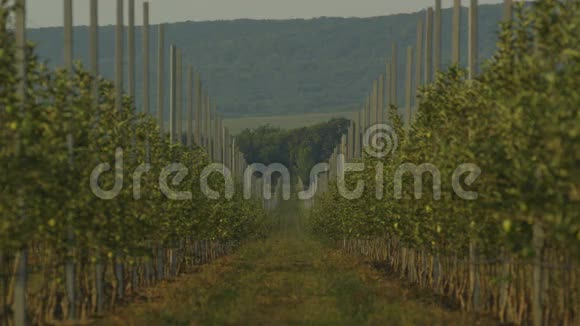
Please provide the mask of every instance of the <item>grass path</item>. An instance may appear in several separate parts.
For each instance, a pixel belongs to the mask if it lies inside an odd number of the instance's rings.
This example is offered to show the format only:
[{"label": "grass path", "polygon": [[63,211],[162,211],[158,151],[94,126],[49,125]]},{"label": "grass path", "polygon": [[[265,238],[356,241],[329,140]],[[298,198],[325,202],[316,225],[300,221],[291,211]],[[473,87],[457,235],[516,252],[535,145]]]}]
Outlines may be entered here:
[{"label": "grass path", "polygon": [[[101,322],[104,325],[436,325],[472,325],[483,324],[473,316],[446,309],[427,293],[406,287],[397,279],[383,274],[365,262],[346,255],[314,239],[302,231],[304,222],[302,207],[293,202],[283,203],[280,219],[279,231],[268,238],[245,245],[235,254],[200,268],[198,272],[152,288],[142,299]],[[485,324],[493,324],[486,320]]]},{"label": "grass path", "polygon": [[318,242],[296,232],[286,232],[246,245],[233,256],[221,259],[204,267],[196,274],[184,276],[176,281],[152,289],[147,300],[130,306],[101,322],[108,325],[316,325],[474,325],[476,320],[470,316],[446,310],[413,290],[407,290],[396,281],[390,280],[368,265],[329,248]]}]

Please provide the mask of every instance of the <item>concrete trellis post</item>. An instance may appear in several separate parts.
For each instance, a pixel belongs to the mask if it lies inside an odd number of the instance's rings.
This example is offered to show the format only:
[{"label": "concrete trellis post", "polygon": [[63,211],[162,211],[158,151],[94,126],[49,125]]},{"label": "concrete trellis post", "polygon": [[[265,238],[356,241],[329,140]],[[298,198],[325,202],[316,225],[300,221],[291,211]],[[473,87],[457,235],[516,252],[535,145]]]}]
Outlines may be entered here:
[{"label": "concrete trellis post", "polygon": [[337,179],[339,171],[338,158],[339,153],[340,153],[341,144],[337,145],[335,148],[333,156],[333,162],[334,170],[333,168],[335,178]]},{"label": "concrete trellis post", "polygon": [[425,74],[424,81],[425,85],[431,83],[432,79],[432,64],[433,42],[433,8],[429,7],[427,11],[426,19],[425,38],[425,59],[424,76]]},{"label": "concrete trellis post", "polygon": [[422,62],[423,46],[423,21],[424,20],[420,19],[417,24],[417,36],[416,43],[417,41],[416,48],[416,59],[414,63],[415,65],[415,85],[414,90],[416,97],[415,104],[415,108],[419,108],[419,89],[422,85],[422,66],[423,60]]},{"label": "concrete trellis post", "polygon": [[411,123],[412,109],[412,102],[413,76],[412,72],[413,64],[413,51],[412,47],[408,47],[407,52],[407,61],[406,84],[406,128],[410,128]]},{"label": "concrete trellis post", "polygon": [[160,24],[158,28],[158,51],[157,82],[157,120],[160,130],[160,135],[163,136],[164,134],[164,122],[165,92],[165,74],[164,70],[165,66],[165,55],[164,25]]},{"label": "concrete trellis post", "polygon": [[234,181],[237,177],[236,172],[236,168],[235,149],[236,145],[234,136],[230,136],[230,145],[229,149],[230,161],[230,168],[232,171]]},{"label": "concrete trellis post", "polygon": [[[16,0],[15,19],[16,63],[16,70],[19,81],[17,89],[17,96],[20,101],[20,113],[23,114],[26,108],[26,55],[26,0]],[[27,309],[26,294],[28,273],[27,269],[28,261],[28,250],[24,244],[18,251],[16,261],[15,280],[13,294],[13,304],[14,324],[18,326],[23,325],[27,325],[28,321],[27,316]],[[21,219],[25,219],[23,194],[20,194],[18,203],[21,207],[22,211]],[[18,142],[17,156],[20,156],[22,143]]]},{"label": "concrete trellis post", "polygon": [[[340,150],[340,154],[345,155],[347,154],[347,135],[342,135],[341,139]],[[339,172],[341,176],[344,176],[344,168],[343,161],[341,160],[338,161],[339,168]]]},{"label": "concrete trellis post", "polygon": [[210,120],[211,128],[211,144],[212,142],[211,151],[211,155],[213,162],[217,162],[218,157],[217,152],[217,139],[216,135],[217,125],[217,115],[216,104],[212,103]]},{"label": "concrete trellis post", "polygon": [[[20,100],[19,107],[19,112],[22,116],[25,112],[27,99],[26,92],[27,77],[26,64],[26,0],[15,0],[15,43],[16,47],[15,60],[16,70],[18,81],[16,92],[17,99]],[[24,243],[16,254],[15,263],[16,268],[15,273],[15,281],[13,291],[13,313],[15,325],[25,325],[28,323],[27,312],[26,292],[28,280],[28,251],[27,247]],[[25,200],[23,191],[19,190],[17,205],[20,211],[20,217],[22,220],[26,219],[25,210]],[[20,157],[23,145],[19,137],[17,143],[16,156]]]},{"label": "concrete trellis post", "polygon": [[442,21],[441,10],[441,0],[435,0],[434,26],[434,53],[433,64],[434,72],[437,73],[441,68],[441,63],[442,59],[441,54]]},{"label": "concrete trellis post", "polygon": [[238,149],[238,179],[240,183],[243,183],[244,162],[244,157],[242,152]]},{"label": "concrete trellis post", "polygon": [[237,163],[238,161],[238,182],[242,183],[244,180],[244,156],[238,147],[237,151],[238,155]]},{"label": "concrete trellis post", "polygon": [[72,0],[63,0],[64,8],[64,29],[63,27],[64,35],[64,61],[65,68],[71,76],[73,72],[73,7]]},{"label": "concrete trellis post", "polygon": [[122,109],[123,93],[123,73],[124,75],[123,66],[123,52],[124,47],[123,32],[124,27],[123,10],[123,0],[117,0],[117,12],[115,36],[116,43],[115,50],[115,108],[118,112]]},{"label": "concrete trellis post", "polygon": [[[115,88],[116,92],[115,101],[115,107],[117,111],[122,110],[123,102],[124,72],[123,68],[124,48],[124,40],[123,36],[124,22],[123,10],[124,0],[117,0],[117,15],[116,30],[115,69]],[[117,282],[117,294],[119,299],[124,299],[124,265],[122,261],[121,255],[117,254],[115,258],[115,275]]]},{"label": "concrete trellis post", "polygon": [[373,122],[371,110],[372,106],[371,99],[371,95],[368,95],[366,99],[365,106],[366,110],[365,111],[366,116],[365,118],[366,124],[365,129],[370,127],[371,126]]},{"label": "concrete trellis post", "polygon": [[220,151],[219,155],[220,159],[220,163],[225,165],[226,162],[225,157],[225,128],[223,124],[223,120],[220,116],[219,123],[219,151]]},{"label": "concrete trellis post", "polygon": [[142,34],[143,39],[142,43],[143,49],[142,48],[143,54],[143,104],[142,102],[143,111],[147,116],[150,112],[150,67],[149,69],[150,61],[150,38],[149,15],[149,3],[144,1],[143,6],[143,24],[142,28],[143,36]]},{"label": "concrete trellis post", "polygon": [[476,77],[478,73],[478,0],[471,0],[469,11],[469,37],[468,41],[469,51],[468,55],[469,79],[472,79]]},{"label": "concrete trellis post", "polygon": [[178,47],[176,50],[176,109],[176,113],[175,117],[176,119],[176,138],[178,143],[183,143],[183,83],[182,52]]},{"label": "concrete trellis post", "polygon": [[394,41],[392,45],[391,68],[391,83],[390,87],[391,87],[390,97],[391,105],[398,106],[398,99],[397,95],[398,89],[398,56],[397,45]]},{"label": "concrete trellis post", "polygon": [[354,158],[360,158],[361,156],[361,113],[358,109],[355,113],[354,134]]},{"label": "concrete trellis post", "polygon": [[210,154],[210,147],[211,143],[209,138],[211,134],[210,131],[210,98],[209,94],[205,91],[204,98],[204,121],[203,125],[204,125],[203,129],[204,137],[204,146],[207,152]]},{"label": "concrete trellis post", "polygon": [[[158,26],[158,59],[157,90],[157,120],[160,131],[160,137],[164,137],[165,135],[164,117],[165,109],[165,27],[163,23]],[[163,248],[159,247],[156,250],[156,276],[157,280],[161,280],[165,278],[165,275],[163,267],[164,261],[164,252]]]},{"label": "concrete trellis post", "polygon": [[220,147],[221,153],[220,151],[221,162],[222,164],[227,165],[227,148],[228,144],[227,141],[226,136],[229,136],[229,133],[226,126],[225,127],[224,119],[220,117],[220,130],[224,130],[226,132],[221,132],[221,136],[219,141],[220,143]]},{"label": "concrete trellis post", "polygon": [[365,98],[363,102],[363,106],[361,108],[361,114],[362,118],[361,123],[362,123],[361,128],[365,130],[366,130],[368,124],[367,107],[367,98]]},{"label": "concrete trellis post", "polygon": [[93,78],[92,89],[92,94],[95,107],[98,106],[99,88],[99,62],[98,57],[99,51],[98,46],[98,0],[91,0],[90,5],[90,16],[89,39],[89,63],[91,74]]},{"label": "concrete trellis post", "polygon": [[[248,163],[245,159],[245,157],[243,163],[242,172],[243,174],[241,175],[245,176],[245,171],[246,171],[248,167]],[[244,184],[245,183],[249,180],[248,179],[243,177],[242,179]],[[243,153],[242,152],[242,157],[244,157]]]},{"label": "concrete trellis post", "polygon": [[191,148],[193,145],[193,93],[192,95],[193,89],[193,70],[192,66],[188,65],[187,67],[186,88],[186,108],[187,112],[186,117],[187,139],[187,147]]},{"label": "concrete trellis post", "polygon": [[210,104],[211,104],[210,111],[210,118],[209,122],[210,126],[210,144],[211,142],[210,151],[211,149],[210,155],[212,159],[212,162],[217,162],[217,141],[216,133],[217,127],[217,106],[214,99]]},{"label": "concrete trellis post", "polygon": [[217,105],[214,103],[212,110],[211,128],[212,150],[212,155],[214,162],[219,162],[219,147],[218,143],[219,143],[218,127],[219,121],[218,123],[219,118],[217,112]]},{"label": "concrete trellis post", "polygon": [[177,50],[175,45],[170,45],[170,61],[169,65],[170,81],[170,90],[169,94],[170,98],[169,121],[169,132],[170,144],[175,144],[176,140],[175,118],[177,107],[176,85],[177,81],[176,74],[176,54]]},{"label": "concrete trellis post", "polygon": [[[136,51],[135,24],[135,0],[128,0],[128,31],[127,35],[128,39],[128,81],[129,95],[133,103],[132,111],[134,115],[136,112]],[[131,141],[132,143],[133,157],[136,163],[136,150],[137,148],[135,132],[136,134],[135,123],[133,123],[132,126],[133,132]],[[136,291],[137,266],[132,266],[131,275],[132,291]]]},{"label": "concrete trellis post", "polygon": [[239,152],[239,160],[240,162],[239,167],[240,183],[243,184],[244,178],[243,178],[245,170],[245,159],[244,155],[240,150]]},{"label": "concrete trellis post", "polygon": [[[468,25],[469,29],[468,36],[469,34],[468,43],[468,60],[469,74],[468,78],[472,79],[476,77],[478,68],[478,43],[477,39],[478,11],[478,0],[471,0],[470,4]],[[470,288],[472,297],[471,300],[472,306],[475,311],[479,311],[481,302],[480,293],[480,286],[479,273],[477,264],[478,258],[477,249],[477,245],[475,241],[471,239],[469,246],[469,261],[470,259],[469,272]]]},{"label": "concrete trellis post", "polygon": [[231,145],[229,131],[225,126],[224,129],[224,165],[231,169],[230,153],[230,149],[229,151]]},{"label": "concrete trellis post", "polygon": [[213,129],[213,115],[214,117],[213,107],[215,107],[215,105],[214,101],[210,98],[209,97],[207,106],[208,110],[208,121],[207,119],[208,127],[208,149],[207,149],[209,157],[210,157],[212,161],[213,163],[215,159],[214,152],[214,142],[215,144],[213,137],[214,136]]},{"label": "concrete trellis post", "polygon": [[212,109],[213,114],[212,129],[213,151],[213,157],[215,162],[220,162],[221,160],[220,156],[219,141],[220,137],[219,136],[219,118],[220,120],[217,110],[217,105],[214,104],[213,111]]},{"label": "concrete trellis post", "polygon": [[[361,116],[360,123],[360,136],[362,137],[366,131],[367,127],[366,126],[367,122],[366,121],[366,116],[365,111],[366,103],[365,106],[362,107],[360,111],[360,118]],[[361,154],[361,158],[363,157],[362,154],[363,149],[364,151],[363,145],[361,142],[360,152]]]},{"label": "concrete trellis post", "polygon": [[[143,67],[142,65],[143,73],[142,81],[143,93],[143,101],[142,105],[144,114],[149,116],[150,112],[150,59],[150,35],[149,12],[149,2],[143,2],[143,8],[142,6],[143,16],[142,35]],[[153,276],[153,270],[154,270],[152,261],[146,259],[145,272],[145,281],[148,285]],[[151,162],[150,153],[150,144],[148,138],[145,145],[145,162],[149,163]]]},{"label": "concrete trellis post", "polygon": [[391,96],[390,89],[392,81],[391,70],[391,65],[388,59],[386,60],[385,75],[385,95],[384,102],[387,109],[387,111],[384,116],[386,121],[388,117],[388,113],[391,103]]},{"label": "concrete trellis post", "polygon": [[[93,76],[92,89],[93,105],[96,110],[99,104],[99,63],[98,56],[99,52],[98,37],[98,0],[91,0],[90,5],[90,16],[89,39],[89,62],[92,78]],[[96,312],[100,314],[103,310],[104,300],[104,280],[103,282],[104,265],[99,259],[95,265],[95,278],[96,300]],[[98,112],[96,117],[98,120]]]},{"label": "concrete trellis post", "polygon": [[198,146],[203,147],[202,130],[202,102],[203,104],[202,95],[202,85],[201,78],[199,72],[197,72],[195,78],[195,118],[196,122],[195,133],[195,140]]},{"label": "concrete trellis post", "polygon": [[223,151],[223,135],[222,131],[223,129],[223,125],[222,118],[218,115],[216,115],[217,123],[216,129],[215,134],[216,132],[217,154],[217,162],[224,164]]},{"label": "concrete trellis post", "polygon": [[135,0],[128,0],[128,34],[127,32],[128,40],[128,74],[129,76],[128,81],[129,95],[133,100],[135,97],[136,82],[135,84],[136,76],[135,53]]},{"label": "concrete trellis post", "polygon": [[221,148],[222,154],[221,153],[222,161],[222,166],[223,164],[226,168],[227,166],[227,149],[226,151],[227,145],[227,128],[222,125],[221,128],[221,137],[220,143],[222,144]]},{"label": "concrete trellis post", "polygon": [[203,90],[202,103],[202,129],[203,147],[206,151],[211,161],[211,156],[209,152],[208,151],[209,146],[208,131],[208,113],[209,95],[207,91],[208,90],[204,91]]},{"label": "concrete trellis post", "polygon": [[236,164],[236,139],[234,136],[230,136],[232,137],[232,141],[231,142],[232,146],[230,147],[231,167],[233,175],[234,180],[236,180],[238,176],[237,177],[236,171],[237,173]]},{"label": "concrete trellis post", "polygon": [[[233,166],[234,166],[233,170],[235,171],[234,174],[234,179],[237,184],[238,181],[240,176],[239,173],[239,153],[236,146],[234,146],[232,150],[233,150]],[[235,145],[235,139],[234,137],[233,142]]]},{"label": "concrete trellis post", "polygon": [[454,0],[453,14],[452,29],[452,64],[456,65],[460,65],[460,37],[461,15],[461,0]]},{"label": "concrete trellis post", "polygon": [[355,147],[356,143],[356,132],[357,128],[356,123],[354,120],[356,120],[357,113],[355,112],[354,114],[355,118],[351,123],[351,133],[349,141],[349,153],[350,161],[353,161],[356,157]]},{"label": "concrete trellis post", "polygon": [[238,165],[237,158],[238,160],[237,151],[236,140],[234,136],[230,135],[230,145],[229,149],[230,157],[230,167],[232,174],[232,178],[234,182],[234,184],[238,182]]},{"label": "concrete trellis post", "polygon": [[[242,185],[248,184],[247,183],[248,179],[245,173],[246,170],[248,165],[244,157],[242,168]],[[242,152],[242,156],[243,158],[243,154]]]},{"label": "concrete trellis post", "polygon": [[504,0],[504,13],[503,17],[504,21],[511,21],[513,18],[513,0]]},{"label": "concrete trellis post", "polygon": [[544,302],[543,298],[545,289],[543,285],[545,281],[545,278],[542,264],[544,256],[546,235],[541,222],[535,221],[533,225],[533,230],[532,243],[535,255],[533,260],[532,283],[531,308],[532,316],[532,324],[535,326],[540,326],[544,325],[544,315],[543,306]]},{"label": "concrete trellis post", "polygon": [[353,154],[354,133],[353,127],[353,122],[351,119],[349,122],[349,125],[347,137],[347,160],[350,161],[352,160]]},{"label": "concrete trellis post", "polygon": [[371,104],[371,109],[370,114],[371,112],[370,120],[370,124],[371,126],[376,124],[377,122],[378,110],[378,89],[377,80],[374,80],[373,83],[372,87]]},{"label": "concrete trellis post", "polygon": [[[70,225],[67,228],[67,255],[65,263],[65,275],[66,293],[68,300],[68,318],[74,321],[77,317],[76,308],[75,277],[74,246],[74,231]],[[73,7],[72,0],[64,0],[64,58],[65,69],[66,69],[71,80],[74,74],[73,67]],[[69,169],[73,169],[73,134],[67,134],[67,144],[69,152]],[[68,105],[71,105],[70,96],[68,100]]]},{"label": "concrete trellis post", "polygon": [[380,124],[384,123],[384,78],[382,74],[381,74],[378,81],[378,89],[377,104],[377,123]]}]

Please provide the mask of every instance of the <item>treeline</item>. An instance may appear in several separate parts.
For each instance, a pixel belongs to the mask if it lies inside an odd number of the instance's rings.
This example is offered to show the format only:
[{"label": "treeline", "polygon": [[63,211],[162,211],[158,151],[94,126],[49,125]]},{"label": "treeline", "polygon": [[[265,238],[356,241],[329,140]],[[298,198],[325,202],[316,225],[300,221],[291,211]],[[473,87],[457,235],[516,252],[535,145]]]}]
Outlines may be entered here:
[{"label": "treeline", "polygon": [[[311,219],[315,234],[323,234],[333,239],[347,250],[386,264],[411,281],[453,300],[463,309],[491,313],[505,323],[577,325],[580,312],[580,109],[580,0],[539,0],[526,9],[518,4],[515,19],[502,25],[497,51],[477,78],[468,81],[466,71],[456,67],[438,74],[435,81],[420,90],[420,106],[410,127],[403,126],[395,108],[391,109],[391,122],[399,137],[399,147],[395,153],[380,161],[366,155],[364,172],[348,172],[345,179],[346,188],[353,190],[359,180],[364,180],[366,185],[362,199],[348,200],[341,196],[335,182],[330,192],[320,198]],[[423,173],[422,197],[417,196],[413,186],[413,174],[406,174],[403,179],[402,199],[396,199],[394,178],[398,169],[405,163],[434,165],[441,173],[441,185],[433,174]],[[470,173],[463,174],[454,185],[452,177],[457,168],[464,163],[476,164],[482,173],[475,179],[465,179]],[[385,176],[383,198],[376,199],[377,166]],[[477,198],[463,199],[454,191],[458,185],[477,194]],[[440,185],[441,198],[434,194]]]},{"label": "treeline", "polygon": [[[230,251],[246,239],[266,234],[268,222],[258,201],[243,200],[240,192],[232,199],[209,200],[202,192],[200,185],[200,172],[209,162],[208,155],[202,148],[171,144],[152,117],[138,114],[131,98],[124,97],[119,111],[115,109],[115,92],[112,82],[102,79],[96,80],[79,64],[71,71],[50,69],[40,62],[31,46],[26,49],[26,75],[22,79],[15,66],[19,63],[12,20],[14,9],[4,1],[0,3],[0,167],[0,183],[2,191],[0,198],[0,324],[9,325],[16,314],[31,324],[42,324],[64,319],[89,319],[125,301],[143,287],[178,274]],[[180,183],[173,183],[176,174],[164,169],[173,163],[180,163],[189,170]],[[215,174],[209,181],[211,188],[224,192],[224,179]],[[100,178],[95,178],[95,168],[101,163],[109,163],[108,171],[104,165]],[[189,192],[182,200],[174,200],[174,192]],[[169,190],[160,181],[164,174]],[[97,197],[96,188],[107,190]],[[97,97],[93,96],[94,86],[98,87]],[[17,92],[23,85],[24,96]]]},{"label": "treeline", "polygon": [[244,154],[246,160],[249,164],[260,163],[267,165],[274,163],[280,163],[287,167],[294,177],[300,177],[305,184],[309,184],[310,174],[312,167],[319,163],[328,161],[336,145],[340,143],[340,139],[347,131],[350,121],[346,119],[340,118],[313,126],[289,130],[284,130],[266,125],[253,129],[246,129],[236,137],[240,149]]}]

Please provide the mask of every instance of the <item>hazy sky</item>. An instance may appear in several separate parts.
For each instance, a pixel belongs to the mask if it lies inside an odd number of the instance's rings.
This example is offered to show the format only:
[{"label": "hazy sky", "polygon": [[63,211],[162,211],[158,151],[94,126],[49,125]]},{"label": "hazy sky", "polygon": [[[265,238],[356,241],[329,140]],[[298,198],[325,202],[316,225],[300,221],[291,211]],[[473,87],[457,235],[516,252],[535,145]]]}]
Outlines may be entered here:
[{"label": "hazy sky", "polygon": [[[149,0],[150,4],[151,23],[187,21],[226,20],[240,18],[271,19],[306,18],[325,16],[354,17],[368,17],[418,11],[434,4],[434,0]],[[62,0],[27,0],[29,27],[35,27],[58,26],[62,24]],[[100,14],[99,21],[101,25],[113,24],[115,20],[115,8],[116,0],[100,0]],[[75,20],[75,25],[88,25],[89,17],[89,0],[74,0]],[[136,0],[136,24],[140,25],[142,19],[140,13],[144,0]],[[480,0],[480,3],[498,3],[502,0]],[[443,6],[448,7],[452,5],[452,0],[443,0]],[[463,5],[467,6],[469,1],[463,0]]]}]

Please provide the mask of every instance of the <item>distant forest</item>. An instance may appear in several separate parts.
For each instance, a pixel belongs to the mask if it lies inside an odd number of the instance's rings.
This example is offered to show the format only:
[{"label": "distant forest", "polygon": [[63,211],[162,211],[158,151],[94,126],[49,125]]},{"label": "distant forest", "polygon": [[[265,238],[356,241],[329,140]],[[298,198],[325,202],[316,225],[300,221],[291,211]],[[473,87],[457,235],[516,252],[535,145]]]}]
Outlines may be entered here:
[{"label": "distant forest", "polygon": [[[418,20],[426,14],[422,12],[371,18],[322,18],[307,20],[247,20],[200,22],[188,22],[168,24],[166,28],[166,49],[172,43],[183,49],[185,63],[190,63],[201,73],[206,87],[218,105],[218,110],[222,115],[233,117],[239,116],[349,111],[360,105],[373,79],[385,69],[385,59],[390,52],[392,42],[397,41],[399,57],[398,64],[400,93],[402,95],[405,65],[404,55],[408,46],[415,46]],[[480,9],[479,43],[481,59],[489,58],[496,48],[498,23],[502,15],[502,5],[482,5]],[[61,28],[30,29],[28,37],[37,44],[39,56],[53,66],[62,65],[62,46],[63,40]],[[114,26],[100,28],[100,62],[102,73],[105,77],[112,78],[114,66]],[[88,56],[88,27],[75,27],[75,56],[86,63]],[[443,11],[443,63],[448,64],[450,56],[451,10],[447,9]],[[157,58],[157,26],[151,26],[151,84],[154,91],[157,78],[156,66]],[[137,102],[141,102],[141,32],[139,28],[136,33],[137,39]],[[462,58],[466,62],[467,34],[467,9],[464,7],[462,21]]]},{"label": "distant forest", "polygon": [[236,137],[237,143],[245,158],[248,163],[261,163],[267,165],[274,163],[280,163],[287,167],[294,177],[299,176],[305,184],[309,183],[311,170],[314,165],[327,161],[335,147],[340,143],[341,136],[347,132],[349,124],[348,120],[342,118],[308,127],[300,128],[286,131],[270,126],[262,126],[257,128],[244,130],[241,134]]}]

